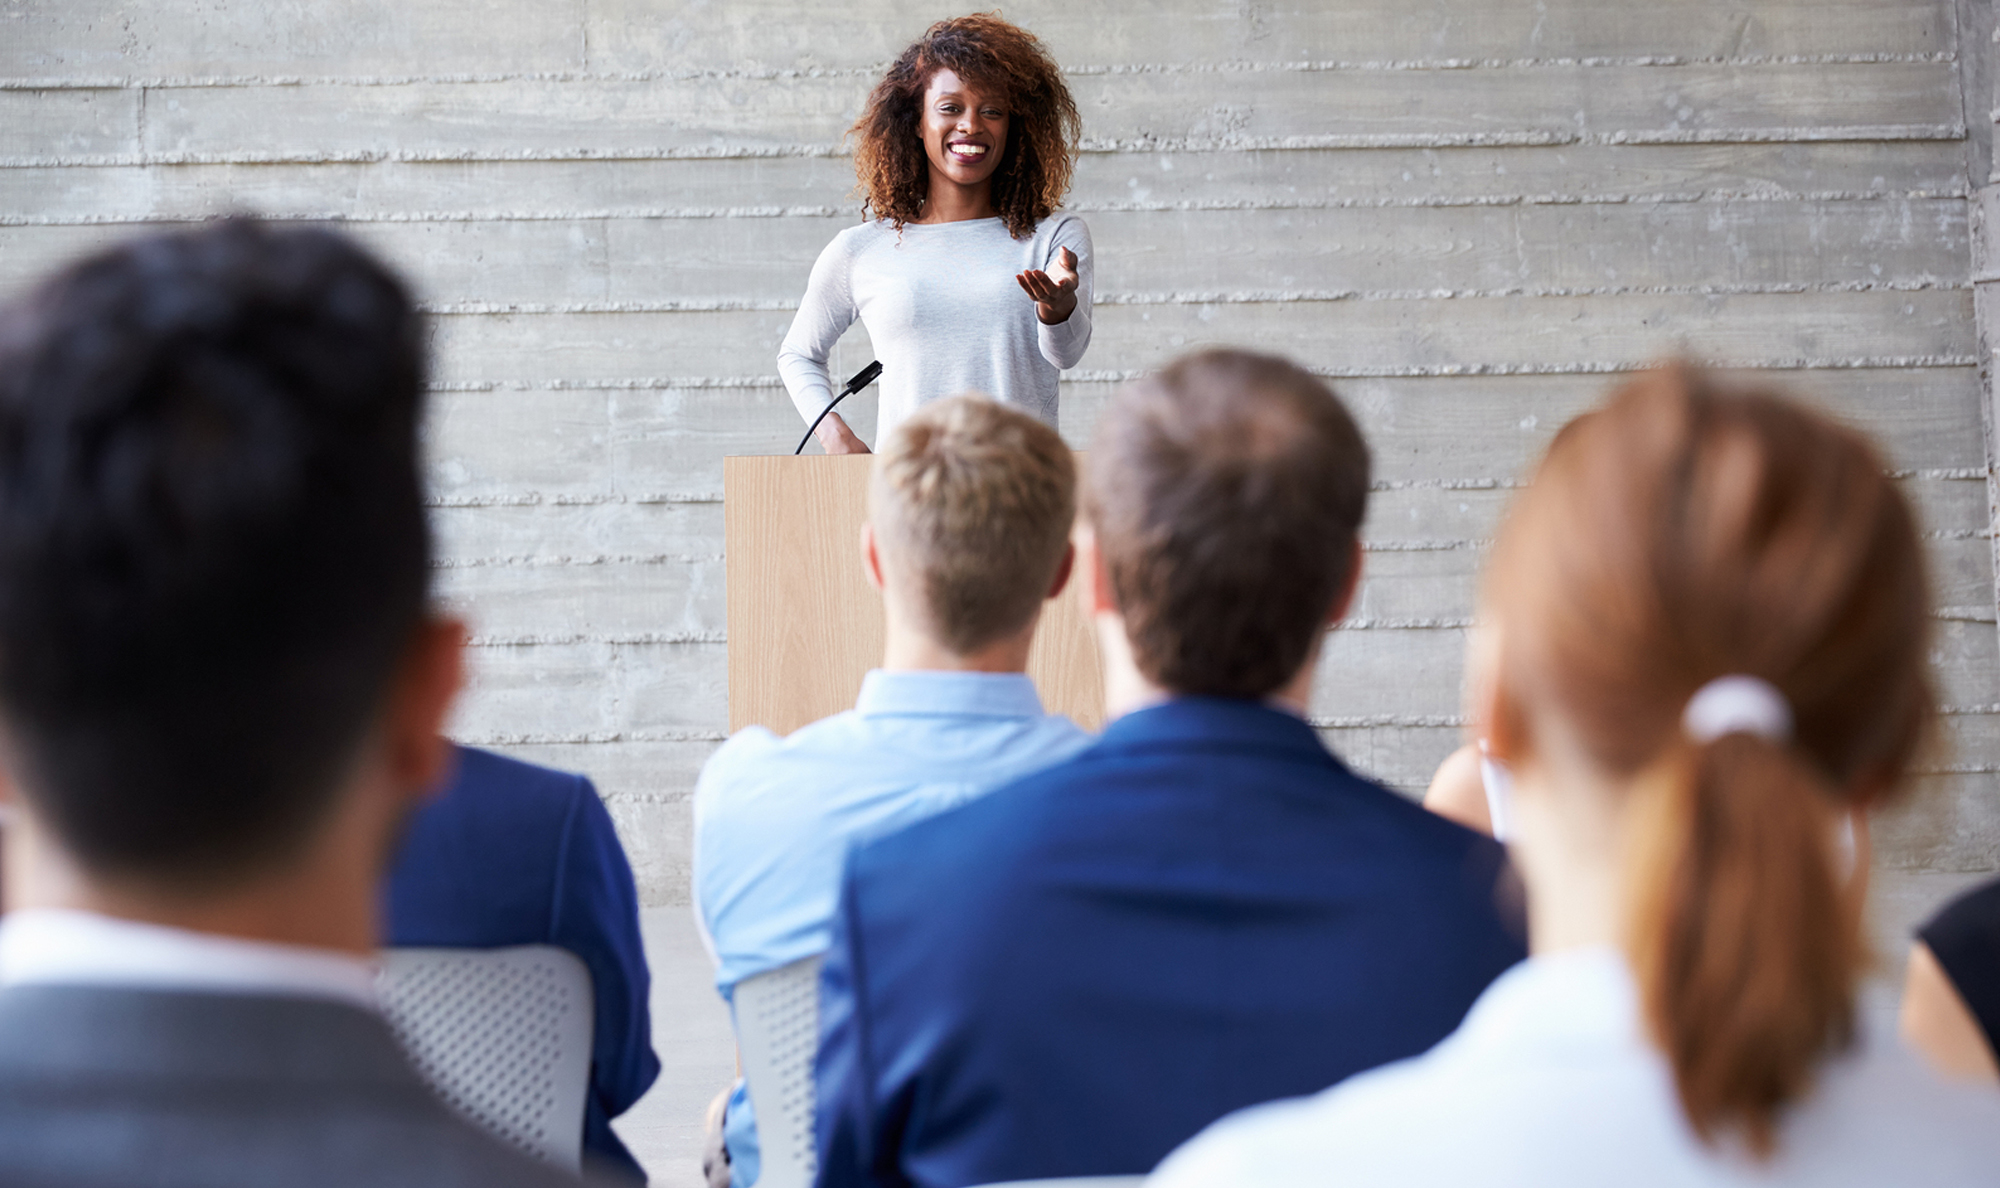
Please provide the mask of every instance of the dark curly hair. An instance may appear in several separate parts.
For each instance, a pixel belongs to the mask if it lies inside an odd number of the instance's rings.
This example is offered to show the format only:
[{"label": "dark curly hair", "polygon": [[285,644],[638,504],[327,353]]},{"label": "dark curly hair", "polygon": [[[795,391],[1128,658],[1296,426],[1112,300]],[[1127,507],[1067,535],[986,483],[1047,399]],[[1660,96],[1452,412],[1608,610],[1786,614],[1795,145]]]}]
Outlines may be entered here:
[{"label": "dark curly hair", "polygon": [[1058,66],[1035,36],[994,14],[974,14],[935,23],[900,55],[872,92],[850,135],[857,138],[855,157],[860,192],[875,217],[890,219],[898,229],[918,218],[928,191],[928,161],[918,128],[921,99],[930,79],[939,69],[949,69],[969,83],[997,95],[1010,114],[1007,146],[993,178],[993,202],[1012,237],[1023,238],[1059,207],[1070,186],[1082,119]]}]

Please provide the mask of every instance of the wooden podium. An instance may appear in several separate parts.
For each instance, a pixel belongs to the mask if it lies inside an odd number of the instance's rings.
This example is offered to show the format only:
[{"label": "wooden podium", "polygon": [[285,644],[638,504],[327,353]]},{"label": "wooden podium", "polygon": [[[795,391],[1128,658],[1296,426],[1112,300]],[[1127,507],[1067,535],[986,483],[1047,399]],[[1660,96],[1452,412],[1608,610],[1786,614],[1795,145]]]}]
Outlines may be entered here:
[{"label": "wooden podium", "polygon": [[[783,734],[822,717],[852,708],[865,672],[881,663],[885,638],[881,600],[864,575],[859,543],[872,460],[869,456],[726,457],[724,467],[729,713],[731,731],[756,723]],[[1075,580],[1044,609],[1028,667],[1046,708],[1095,731],[1103,720],[1103,685],[1095,633],[1080,607]]]}]

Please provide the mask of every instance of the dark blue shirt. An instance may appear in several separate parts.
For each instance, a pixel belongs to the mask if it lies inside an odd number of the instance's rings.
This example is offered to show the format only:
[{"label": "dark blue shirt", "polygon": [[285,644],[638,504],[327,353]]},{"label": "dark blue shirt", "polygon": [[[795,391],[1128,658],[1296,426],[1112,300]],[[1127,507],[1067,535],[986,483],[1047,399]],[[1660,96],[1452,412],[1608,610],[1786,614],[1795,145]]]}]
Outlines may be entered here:
[{"label": "dark blue shirt", "polygon": [[1504,854],[1496,844],[1347,771],[1300,718],[1253,702],[1188,697],[1124,716],[1080,756],[852,851],[823,978],[818,1120],[821,1186],[916,1185],[937,1188],[1046,1177],[1143,1173],[1212,1120],[1253,1103],[1316,1092],[1356,1072],[1424,1051],[1454,1029],[1486,985],[1525,954],[1520,932],[1495,905]]},{"label": "dark blue shirt", "polygon": [[595,1002],[595,1039],[583,1145],[586,1159],[644,1180],[646,1175],[608,1124],[648,1090],[661,1068],[651,1045],[648,1005],[649,974],[642,946],[634,878],[607,812],[589,780],[470,748],[457,748],[459,767],[451,786],[416,813],[387,886],[385,917],[390,945],[483,948],[531,944],[555,945],[575,953],[591,971]]},{"label": "dark blue shirt", "polygon": [[1919,934],[1974,1017],[1993,1052],[2000,1057],[2000,879],[1982,885],[1952,901],[1923,926]]}]

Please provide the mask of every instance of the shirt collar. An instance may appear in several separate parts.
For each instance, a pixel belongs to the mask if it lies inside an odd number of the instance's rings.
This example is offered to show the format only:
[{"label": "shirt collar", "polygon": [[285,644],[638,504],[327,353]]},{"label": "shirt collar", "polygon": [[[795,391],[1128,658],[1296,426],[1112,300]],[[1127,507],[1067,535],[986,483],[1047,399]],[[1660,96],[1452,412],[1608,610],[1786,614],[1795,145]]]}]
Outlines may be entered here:
[{"label": "shirt collar", "polygon": [[979,716],[1009,718],[1044,717],[1045,711],[1031,679],[1021,673],[890,670],[875,669],[867,672],[855,707],[863,716]]},{"label": "shirt collar", "polygon": [[1285,752],[1338,764],[1310,724],[1294,713],[1259,700],[1200,696],[1180,696],[1128,713],[1110,724],[1101,735],[1105,746],[1183,746],[1243,748],[1271,752]]},{"label": "shirt collar", "polygon": [[1473,1004],[1455,1040],[1474,1050],[1529,1048],[1541,1050],[1554,1041],[1590,1045],[1645,1046],[1636,984],[1625,957],[1613,947],[1588,947],[1534,956],[1513,966],[1490,985]]},{"label": "shirt collar", "polygon": [[247,940],[133,921],[81,910],[37,908],[13,910],[0,919],[0,986],[42,983],[105,985],[153,989],[334,999],[372,1010],[379,1009],[375,967],[371,961],[327,949]]}]

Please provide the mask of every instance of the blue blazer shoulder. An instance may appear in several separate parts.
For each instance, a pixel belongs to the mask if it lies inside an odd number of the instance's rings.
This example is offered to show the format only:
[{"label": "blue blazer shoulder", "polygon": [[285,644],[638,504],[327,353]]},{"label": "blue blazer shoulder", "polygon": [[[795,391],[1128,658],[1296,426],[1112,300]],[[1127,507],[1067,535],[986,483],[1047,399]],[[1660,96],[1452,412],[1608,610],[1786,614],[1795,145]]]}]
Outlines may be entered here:
[{"label": "blue blazer shoulder", "polygon": [[1055,1176],[1142,1173],[1208,1122],[1247,1104],[1314,1092],[1358,1071],[1423,1051],[1454,1029],[1483,987],[1524,954],[1519,928],[1504,921],[1498,898],[1505,857],[1499,846],[1351,773],[1300,719],[1253,702],[1184,698],[1122,718],[1081,756],[853,852],[824,981],[820,1072],[821,1184],[964,1184]]}]

